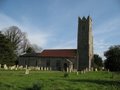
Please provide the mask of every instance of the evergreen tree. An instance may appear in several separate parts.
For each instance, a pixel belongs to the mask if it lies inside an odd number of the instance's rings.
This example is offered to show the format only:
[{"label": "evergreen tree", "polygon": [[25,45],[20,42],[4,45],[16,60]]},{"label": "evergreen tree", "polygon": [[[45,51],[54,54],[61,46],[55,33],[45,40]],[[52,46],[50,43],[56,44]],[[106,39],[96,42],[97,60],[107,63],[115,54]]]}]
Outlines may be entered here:
[{"label": "evergreen tree", "polygon": [[14,64],[16,59],[16,55],[14,54],[14,50],[12,46],[12,44],[9,39],[7,39],[3,34],[2,35],[0,31],[0,64],[14,65],[12,64]]},{"label": "evergreen tree", "polygon": [[93,63],[95,64],[93,64],[95,68],[101,69],[99,68],[103,67],[103,63],[102,59],[99,55],[95,54],[94,55],[94,62]]},{"label": "evergreen tree", "polygon": [[35,53],[35,51],[32,47],[28,47],[26,50],[26,53]]},{"label": "evergreen tree", "polygon": [[111,46],[108,51],[105,52],[104,55],[106,57],[105,64],[106,69],[109,69],[111,71],[120,71],[120,45],[114,45],[116,46]]}]

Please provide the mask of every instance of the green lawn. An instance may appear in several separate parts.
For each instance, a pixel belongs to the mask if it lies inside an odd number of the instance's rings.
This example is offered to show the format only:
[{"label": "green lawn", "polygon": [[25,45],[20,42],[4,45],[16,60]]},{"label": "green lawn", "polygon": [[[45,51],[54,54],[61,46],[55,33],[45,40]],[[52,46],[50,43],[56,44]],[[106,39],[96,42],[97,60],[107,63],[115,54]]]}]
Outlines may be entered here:
[{"label": "green lawn", "polygon": [[24,72],[26,71],[4,71],[0,70],[0,90],[120,90],[120,75],[119,73],[103,72],[88,72],[84,74],[75,75],[77,74],[75,73],[71,73],[68,78],[67,76],[65,79],[63,72],[56,72],[50,71],[52,72],[46,71],[30,71],[30,73],[29,75],[25,75]]}]

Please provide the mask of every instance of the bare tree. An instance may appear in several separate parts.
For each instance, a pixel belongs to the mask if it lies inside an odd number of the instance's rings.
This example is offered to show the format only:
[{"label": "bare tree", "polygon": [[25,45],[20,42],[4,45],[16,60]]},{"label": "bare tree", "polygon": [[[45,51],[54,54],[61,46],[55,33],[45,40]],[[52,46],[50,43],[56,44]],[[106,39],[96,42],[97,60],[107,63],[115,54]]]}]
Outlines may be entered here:
[{"label": "bare tree", "polygon": [[4,31],[4,35],[8,38],[10,39],[13,44],[14,50],[17,55],[19,55],[24,52],[25,52],[27,47],[29,46],[29,42],[27,38],[26,37],[26,33],[21,31],[17,26],[12,26],[10,27],[5,29]]},{"label": "bare tree", "polygon": [[32,48],[33,48],[35,52],[41,52],[42,50],[42,48],[35,44],[32,44]]}]

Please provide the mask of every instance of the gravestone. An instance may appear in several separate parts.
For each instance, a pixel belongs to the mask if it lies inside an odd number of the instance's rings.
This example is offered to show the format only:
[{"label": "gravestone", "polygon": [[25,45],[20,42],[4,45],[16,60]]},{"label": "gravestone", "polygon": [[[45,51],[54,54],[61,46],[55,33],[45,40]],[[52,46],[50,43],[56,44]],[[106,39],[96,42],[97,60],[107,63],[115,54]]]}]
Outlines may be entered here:
[{"label": "gravestone", "polygon": [[46,67],[44,67],[45,72],[46,71]]},{"label": "gravestone", "polygon": [[8,68],[6,64],[4,64],[4,69],[7,70],[8,70]]},{"label": "gravestone", "polygon": [[81,74],[83,74],[83,71],[81,71]]},{"label": "gravestone", "polygon": [[86,73],[86,69],[85,70],[84,68],[83,73]]},{"label": "gravestone", "polygon": [[46,68],[47,72],[49,70],[47,66]]},{"label": "gravestone", "polygon": [[98,71],[96,67],[95,70],[96,71]]},{"label": "gravestone", "polygon": [[17,67],[15,66],[16,65],[12,66],[11,65],[10,70],[13,70]]},{"label": "gravestone", "polygon": [[43,67],[41,67],[41,70],[43,70]]},{"label": "gravestone", "polygon": [[18,70],[18,64],[15,69],[16,70]]},{"label": "gravestone", "polygon": [[94,70],[92,66],[91,71],[93,71]]},{"label": "gravestone", "polygon": [[26,64],[25,73],[25,74],[29,74],[29,70]]},{"label": "gravestone", "polygon": [[49,67],[50,72],[51,71],[51,67]]},{"label": "gravestone", "polygon": [[79,74],[77,70],[77,76]]},{"label": "gravestone", "polygon": [[40,67],[37,66],[35,69],[36,70],[40,70]]},{"label": "gravestone", "polygon": [[23,66],[18,66],[18,69],[22,70],[23,68]]}]

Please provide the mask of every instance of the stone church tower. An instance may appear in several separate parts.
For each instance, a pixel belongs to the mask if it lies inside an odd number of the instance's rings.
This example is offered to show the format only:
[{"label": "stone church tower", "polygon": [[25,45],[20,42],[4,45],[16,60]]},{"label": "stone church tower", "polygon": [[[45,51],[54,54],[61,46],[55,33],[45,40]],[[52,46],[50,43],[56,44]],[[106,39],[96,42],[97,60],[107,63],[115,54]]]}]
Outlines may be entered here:
[{"label": "stone church tower", "polygon": [[93,43],[92,28],[92,20],[89,15],[87,18],[83,17],[82,20],[79,16],[78,21],[78,30],[77,45],[77,61],[78,65],[76,66],[78,66],[78,70],[82,70],[86,68],[89,68],[90,70],[91,66],[91,65],[93,57]]}]

